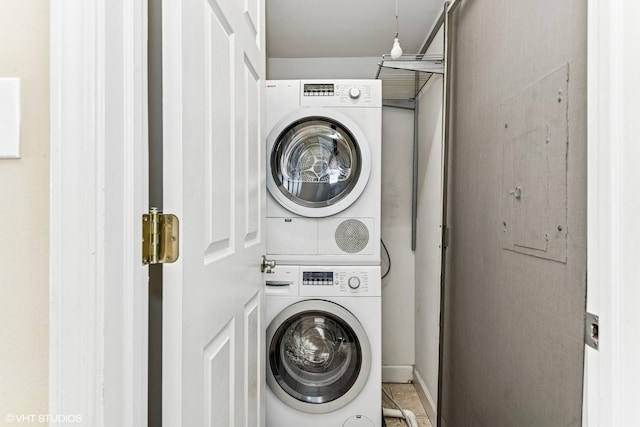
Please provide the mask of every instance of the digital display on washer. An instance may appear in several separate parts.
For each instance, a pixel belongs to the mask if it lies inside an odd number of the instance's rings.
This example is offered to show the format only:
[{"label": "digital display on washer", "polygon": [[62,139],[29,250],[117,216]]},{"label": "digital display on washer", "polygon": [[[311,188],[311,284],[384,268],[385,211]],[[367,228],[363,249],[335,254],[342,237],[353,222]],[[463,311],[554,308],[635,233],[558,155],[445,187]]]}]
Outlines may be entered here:
[{"label": "digital display on washer", "polygon": [[304,96],[334,96],[334,84],[304,84]]},{"label": "digital display on washer", "polygon": [[303,285],[333,285],[333,272],[303,272]]}]

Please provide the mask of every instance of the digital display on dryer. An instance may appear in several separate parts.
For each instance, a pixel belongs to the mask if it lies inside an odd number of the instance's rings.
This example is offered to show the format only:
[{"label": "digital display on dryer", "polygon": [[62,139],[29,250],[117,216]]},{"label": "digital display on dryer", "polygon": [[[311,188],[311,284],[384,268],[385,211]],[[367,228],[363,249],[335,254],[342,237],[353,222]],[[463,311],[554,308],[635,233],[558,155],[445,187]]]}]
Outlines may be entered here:
[{"label": "digital display on dryer", "polygon": [[334,84],[304,84],[304,96],[334,96]]},{"label": "digital display on dryer", "polygon": [[303,285],[333,285],[333,272],[303,272]]}]

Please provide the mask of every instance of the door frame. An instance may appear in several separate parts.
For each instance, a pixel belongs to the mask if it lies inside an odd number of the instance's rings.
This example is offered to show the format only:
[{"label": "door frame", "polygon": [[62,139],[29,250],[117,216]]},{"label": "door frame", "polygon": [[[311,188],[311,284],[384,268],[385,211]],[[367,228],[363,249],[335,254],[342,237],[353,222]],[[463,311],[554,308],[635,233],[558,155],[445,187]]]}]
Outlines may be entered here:
[{"label": "door frame", "polygon": [[146,0],[51,0],[50,5],[50,118],[51,122],[50,177],[50,327],[49,414],[72,417],[83,425],[102,426],[143,426],[147,424],[147,270],[140,261],[141,216],[148,206],[146,41],[147,27]]},{"label": "door frame", "polygon": [[[110,420],[124,426],[146,425],[146,271],[136,260],[140,231],[139,222],[128,220],[146,209],[146,84],[146,0],[117,1],[126,13],[119,17],[106,12],[106,1],[54,0],[50,2],[51,42],[50,289],[50,414],[80,414],[85,422],[95,426],[114,425]],[[586,350],[583,425],[594,426],[625,422],[624,401],[639,400],[632,394],[631,381],[638,376],[638,367],[628,375],[619,375],[627,360],[639,360],[638,349],[622,354],[621,343],[633,343],[616,327],[630,320],[637,320],[638,313],[622,308],[640,304],[637,293],[622,301],[622,291],[633,282],[631,266],[620,270],[618,262],[638,229],[623,231],[610,218],[619,218],[629,209],[639,209],[640,201],[623,195],[620,184],[638,178],[638,170],[619,168],[625,153],[633,152],[633,135],[638,139],[638,130],[616,128],[620,118],[598,112],[613,111],[630,119],[638,116],[639,106],[626,100],[640,98],[637,87],[620,90],[626,62],[633,61],[637,47],[630,42],[640,39],[640,26],[622,25],[626,10],[634,9],[633,0],[622,0],[606,6],[589,0],[588,120],[589,138],[588,201],[589,246],[587,310],[600,315],[601,351]],[[109,192],[112,179],[127,186],[120,203],[115,203]],[[113,67],[120,71],[122,93],[110,93]],[[112,122],[122,106],[126,114],[117,126]],[[119,38],[111,37],[117,27],[126,28]],[[114,0],[109,1],[109,10],[115,10]],[[122,138],[111,138],[120,129]]]},{"label": "door frame", "polygon": [[640,13],[640,7],[635,0],[620,0],[604,3],[597,0],[588,0],[588,208],[587,311],[599,316],[599,351],[585,346],[585,362],[583,412],[583,427],[639,425],[640,418],[635,407],[640,399],[640,389],[636,386],[640,380],[640,347],[637,342],[637,326],[640,322],[640,291],[638,287],[640,251],[637,244],[640,228],[637,219],[640,214],[640,200],[637,196],[637,184],[640,180],[640,150],[638,146],[640,135],[637,119],[640,114],[640,86],[634,81],[640,68],[637,52],[640,47],[640,28],[637,17]]}]

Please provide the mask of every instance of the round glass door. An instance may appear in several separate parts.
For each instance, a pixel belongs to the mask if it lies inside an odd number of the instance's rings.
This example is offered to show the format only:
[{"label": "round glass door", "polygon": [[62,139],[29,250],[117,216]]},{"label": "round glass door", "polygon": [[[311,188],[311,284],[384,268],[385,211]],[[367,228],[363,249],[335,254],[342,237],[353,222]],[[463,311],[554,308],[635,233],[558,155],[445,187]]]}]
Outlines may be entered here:
[{"label": "round glass door", "polygon": [[[299,118],[288,123],[275,137],[271,150],[270,163],[270,192],[287,208],[293,207],[294,212],[297,208],[308,211],[327,209],[328,213],[308,216],[324,216],[332,214],[347,207],[360,194],[353,194],[362,191],[368,179],[369,171],[364,154],[368,155],[368,149],[363,153],[364,141],[358,141],[349,128],[337,120],[323,116],[309,116]],[[342,203],[345,205],[337,209],[333,208]]]},{"label": "round glass door", "polygon": [[326,404],[332,402],[330,410],[334,410],[346,404],[356,396],[366,381],[370,366],[369,344],[365,333],[358,321],[348,311],[336,304],[325,301],[305,301],[290,306],[275,319],[269,328],[268,335],[269,340],[268,359],[269,372],[268,381],[270,388],[288,405],[307,412],[323,412],[328,411]]}]

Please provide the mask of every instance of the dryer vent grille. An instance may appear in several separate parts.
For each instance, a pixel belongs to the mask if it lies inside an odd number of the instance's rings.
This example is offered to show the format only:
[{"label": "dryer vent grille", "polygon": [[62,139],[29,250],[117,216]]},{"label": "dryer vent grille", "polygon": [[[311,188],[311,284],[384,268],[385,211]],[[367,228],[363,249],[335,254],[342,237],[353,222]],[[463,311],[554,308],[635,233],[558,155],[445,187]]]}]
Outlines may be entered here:
[{"label": "dryer vent grille", "polygon": [[343,251],[347,253],[357,253],[362,251],[367,245],[369,241],[369,231],[364,223],[355,219],[348,219],[337,226],[335,233],[335,238],[337,246]]}]

